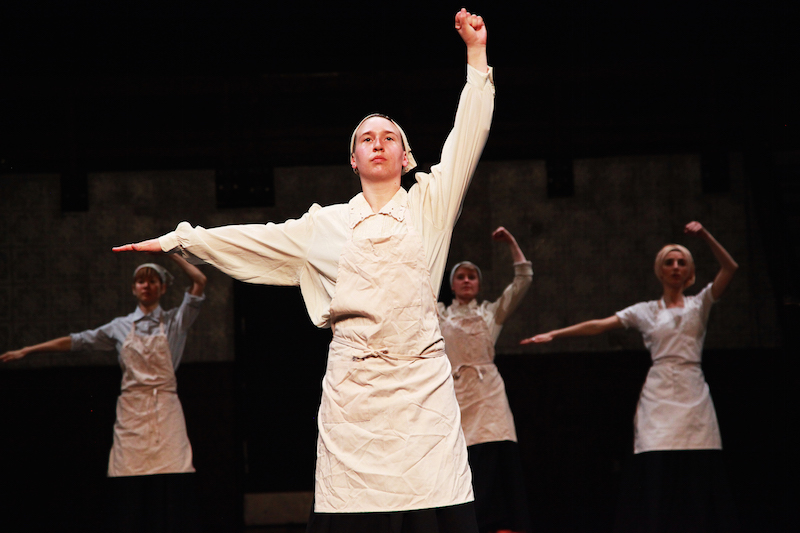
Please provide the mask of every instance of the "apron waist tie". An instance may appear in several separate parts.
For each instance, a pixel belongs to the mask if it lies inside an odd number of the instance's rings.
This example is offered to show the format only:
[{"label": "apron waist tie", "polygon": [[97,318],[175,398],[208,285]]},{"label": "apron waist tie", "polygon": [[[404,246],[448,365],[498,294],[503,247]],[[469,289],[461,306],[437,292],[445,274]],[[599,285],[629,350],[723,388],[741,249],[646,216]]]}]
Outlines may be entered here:
[{"label": "apron waist tie", "polygon": [[365,360],[369,358],[376,358],[383,359],[388,361],[393,360],[411,360],[428,359],[445,355],[444,350],[438,349],[431,353],[424,356],[418,355],[393,354],[386,348],[378,349],[356,344],[341,338],[334,337],[331,341],[341,344],[358,351],[360,354],[352,356],[352,360],[356,362]]},{"label": "apron waist tie", "polygon": [[463,369],[470,368],[474,369],[477,373],[480,381],[483,381],[483,373],[480,368],[482,366],[488,366],[494,363],[476,363],[474,364],[466,363],[460,365],[456,367],[452,374],[454,379],[460,379]]},{"label": "apron waist tie", "polygon": [[701,367],[701,362],[697,361],[691,361],[679,356],[665,356],[657,359],[651,364],[654,366],[660,365],[679,366],[688,366]]}]

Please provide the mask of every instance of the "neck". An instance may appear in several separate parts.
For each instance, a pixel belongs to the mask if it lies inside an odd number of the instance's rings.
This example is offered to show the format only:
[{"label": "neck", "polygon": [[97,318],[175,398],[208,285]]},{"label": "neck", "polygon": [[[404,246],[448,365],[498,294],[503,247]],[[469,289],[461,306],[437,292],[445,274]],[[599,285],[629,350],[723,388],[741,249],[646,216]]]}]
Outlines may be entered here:
[{"label": "neck", "polygon": [[671,307],[682,306],[683,302],[683,288],[679,289],[670,286],[664,285],[663,298],[665,302],[667,307]]},{"label": "neck", "polygon": [[363,195],[375,214],[378,212],[390,201],[400,188],[400,175],[395,179],[378,182],[369,181],[362,178],[361,181]]},{"label": "neck", "polygon": [[463,298],[456,296],[457,301],[461,304],[463,305],[467,305],[475,298]]},{"label": "neck", "polygon": [[146,305],[141,302],[140,301],[138,306],[141,311],[145,314],[149,314],[153,311],[159,306],[159,302],[158,301],[154,303],[149,305]]}]

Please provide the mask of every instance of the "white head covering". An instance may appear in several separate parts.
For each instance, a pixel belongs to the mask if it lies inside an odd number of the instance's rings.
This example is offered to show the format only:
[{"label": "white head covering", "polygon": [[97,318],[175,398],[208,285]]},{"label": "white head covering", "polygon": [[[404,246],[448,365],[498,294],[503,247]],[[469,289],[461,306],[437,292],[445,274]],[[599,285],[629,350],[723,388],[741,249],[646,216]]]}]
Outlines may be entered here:
[{"label": "white head covering", "polygon": [[458,269],[462,267],[466,267],[474,270],[478,273],[479,282],[482,287],[482,273],[479,267],[473,263],[469,261],[463,261],[458,263],[452,268],[449,279],[451,290],[453,285],[454,277]]},{"label": "white head covering", "polygon": [[[403,174],[404,174],[415,168],[417,164],[412,154],[410,145],[404,131],[400,125],[391,118],[386,115],[378,113],[373,113],[363,118],[358,124],[351,135],[350,148],[350,156],[352,156],[355,150],[356,134],[361,125],[367,120],[374,117],[380,117],[388,120],[399,130],[403,144],[405,154],[409,164],[403,169]],[[357,169],[353,169],[356,174],[358,174]]]},{"label": "white head covering", "polygon": [[139,271],[144,268],[150,268],[157,272],[161,280],[162,284],[167,285],[171,285],[174,279],[173,275],[167,270],[163,267],[157,264],[153,263],[146,263],[138,266],[135,270],[133,275],[134,279]]}]

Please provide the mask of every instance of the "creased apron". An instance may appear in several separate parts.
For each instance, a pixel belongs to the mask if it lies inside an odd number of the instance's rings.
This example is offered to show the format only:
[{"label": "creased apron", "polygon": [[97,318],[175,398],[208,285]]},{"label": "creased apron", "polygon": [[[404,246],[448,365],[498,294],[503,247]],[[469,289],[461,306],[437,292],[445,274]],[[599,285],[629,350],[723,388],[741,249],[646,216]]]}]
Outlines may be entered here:
[{"label": "creased apron", "polygon": [[167,338],[162,322],[158,333],[150,336],[138,335],[133,325],[121,348],[120,357],[123,373],[120,395],[118,399],[113,444],[109,458],[108,477],[194,472],[191,447],[187,434],[183,412],[177,393],[177,385]]},{"label": "creased apron", "polygon": [[[634,421],[634,453],[663,450],[722,449],[722,443],[716,414],[708,385],[705,380],[700,361],[692,361],[679,355],[656,358],[649,371],[641,392]],[[666,309],[662,300],[657,321],[657,334],[664,337],[686,335],[693,339],[697,337],[697,331],[703,324],[696,309]]]},{"label": "creased apron", "polygon": [[513,417],[508,401],[503,380],[494,362],[495,351],[490,330],[484,319],[479,314],[455,314],[440,322],[445,342],[445,349],[452,365],[455,390],[461,412],[463,432],[468,446],[481,443],[508,440],[517,442]]},{"label": "creased apron", "polygon": [[461,504],[472,500],[471,477],[448,360],[444,353],[433,292],[420,237],[406,220],[409,233],[382,238],[353,240],[352,234],[340,257],[335,296],[331,303],[331,321],[333,332],[320,407],[315,496],[315,511],[322,513],[403,511]]}]

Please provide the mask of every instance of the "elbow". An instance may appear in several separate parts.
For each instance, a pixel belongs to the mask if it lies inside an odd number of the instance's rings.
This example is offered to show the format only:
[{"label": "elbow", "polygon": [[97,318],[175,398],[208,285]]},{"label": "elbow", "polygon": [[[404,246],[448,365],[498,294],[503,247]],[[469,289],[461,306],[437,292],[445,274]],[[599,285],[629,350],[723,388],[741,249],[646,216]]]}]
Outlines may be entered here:
[{"label": "elbow", "polygon": [[194,289],[197,294],[203,294],[207,283],[207,277],[201,273],[194,281]]}]

